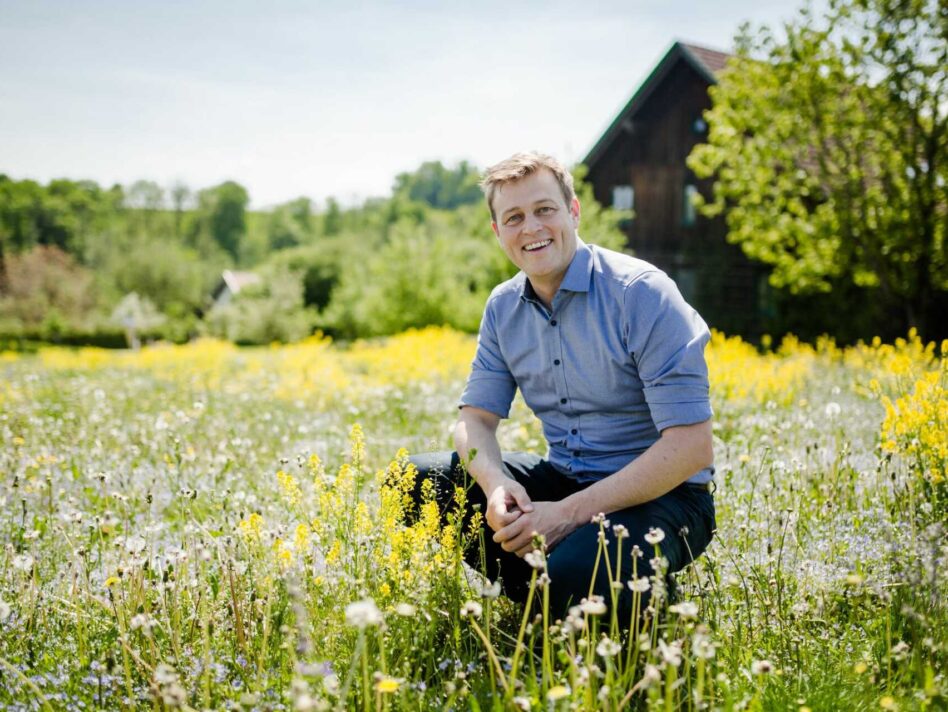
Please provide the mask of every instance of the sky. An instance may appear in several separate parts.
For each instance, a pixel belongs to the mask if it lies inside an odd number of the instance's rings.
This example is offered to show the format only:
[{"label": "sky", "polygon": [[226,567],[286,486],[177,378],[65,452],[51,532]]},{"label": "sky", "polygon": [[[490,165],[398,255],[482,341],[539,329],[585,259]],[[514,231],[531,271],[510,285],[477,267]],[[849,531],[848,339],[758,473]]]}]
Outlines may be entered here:
[{"label": "sky", "polygon": [[264,208],[304,195],[321,203],[331,195],[348,204],[389,193],[395,176],[430,160],[487,166],[518,150],[542,150],[570,163],[580,161],[675,39],[727,51],[741,22],[777,24],[793,16],[796,6],[783,0],[642,0],[575,2],[521,0],[465,2],[451,0],[259,2],[181,0],[0,0],[0,172],[17,179],[86,178],[107,186],[146,178],[167,187],[178,181],[197,189],[234,179],[248,189],[253,207]]}]

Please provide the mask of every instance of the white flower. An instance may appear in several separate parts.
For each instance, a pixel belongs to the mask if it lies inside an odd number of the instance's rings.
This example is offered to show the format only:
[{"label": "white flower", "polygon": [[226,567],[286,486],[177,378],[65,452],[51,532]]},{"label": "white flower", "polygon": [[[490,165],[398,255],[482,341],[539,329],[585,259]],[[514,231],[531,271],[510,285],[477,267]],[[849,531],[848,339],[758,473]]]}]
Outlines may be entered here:
[{"label": "white flower", "polygon": [[706,626],[700,625],[693,636],[692,645],[692,649],[696,657],[703,659],[710,659],[714,657],[716,645],[710,638],[708,634],[708,630]]},{"label": "white flower", "polygon": [[145,549],[148,543],[141,537],[133,536],[127,538],[125,541],[125,550],[131,554],[136,555],[141,554]]},{"label": "white flower", "polygon": [[648,577],[643,576],[636,579],[633,579],[628,582],[628,587],[634,592],[644,593],[650,590],[650,585]]},{"label": "white flower", "polygon": [[773,664],[767,660],[756,660],[751,663],[750,671],[754,675],[764,675],[773,671]]},{"label": "white flower", "polygon": [[828,418],[833,419],[840,415],[841,411],[841,406],[837,403],[832,401],[827,403],[824,409],[825,414]]},{"label": "white flower", "polygon": [[2,622],[9,618],[12,612],[12,609],[9,603],[0,598],[0,622]]},{"label": "white flower", "polygon": [[345,608],[345,617],[347,624],[363,629],[370,626],[375,626],[379,625],[384,621],[381,613],[372,599],[368,598],[363,600],[351,603]]},{"label": "white flower", "polygon": [[617,524],[613,527],[613,531],[616,538],[620,540],[627,538],[629,535],[628,528],[621,524]]},{"label": "white flower", "polygon": [[12,564],[15,569],[28,573],[32,570],[34,563],[34,558],[28,554],[18,554],[13,557]]},{"label": "white flower", "polygon": [[536,549],[527,553],[524,558],[525,562],[533,568],[539,570],[545,570],[546,566],[545,558],[541,550]]},{"label": "white flower", "polygon": [[524,712],[528,712],[531,708],[531,703],[528,697],[522,696],[517,696],[512,699],[513,705],[518,709]]},{"label": "white flower", "polygon": [[667,664],[676,667],[681,664],[682,656],[682,649],[680,641],[674,641],[668,644],[663,638],[658,640],[659,653],[663,661]]},{"label": "white flower", "polygon": [[405,617],[413,617],[417,613],[417,609],[414,605],[407,603],[403,602],[396,605],[395,612],[399,615]]},{"label": "white flower", "polygon": [[661,528],[651,527],[644,537],[646,542],[654,546],[664,540],[665,534]]},{"label": "white flower", "polygon": [[607,607],[602,596],[594,595],[589,599],[583,598],[580,603],[580,610],[587,615],[604,615],[607,611]]},{"label": "white flower", "polygon": [[468,601],[460,608],[460,614],[462,618],[471,617],[476,618],[480,618],[483,612],[482,604],[474,601]]},{"label": "white flower", "polygon": [[176,683],[179,677],[173,667],[165,663],[159,663],[155,669],[154,674],[155,681],[160,685],[170,685]]},{"label": "white flower", "polygon": [[661,681],[662,677],[660,670],[654,665],[648,662],[645,666],[644,673],[642,679],[633,686],[632,691],[635,692],[652,687]]},{"label": "white flower", "polygon": [[136,630],[140,628],[147,634],[157,625],[157,621],[150,615],[139,613],[132,617],[129,622],[131,630]]},{"label": "white flower", "polygon": [[476,590],[481,597],[491,599],[495,599],[499,597],[501,592],[501,585],[499,580],[492,583],[488,581],[483,586],[476,586]]},{"label": "white flower", "polygon": [[618,642],[612,641],[609,637],[604,636],[601,641],[597,644],[596,653],[605,658],[613,657],[621,652],[622,647]]},{"label": "white flower", "polygon": [[683,602],[669,606],[669,611],[677,614],[684,619],[693,619],[697,617],[698,613],[698,606],[694,602],[688,601],[683,601]]}]

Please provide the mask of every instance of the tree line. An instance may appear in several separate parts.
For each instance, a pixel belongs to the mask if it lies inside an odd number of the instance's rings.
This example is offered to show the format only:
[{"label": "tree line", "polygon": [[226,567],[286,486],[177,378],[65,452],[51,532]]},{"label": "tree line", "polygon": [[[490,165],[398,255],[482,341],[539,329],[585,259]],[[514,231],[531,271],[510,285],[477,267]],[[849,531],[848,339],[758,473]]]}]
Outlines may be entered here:
[{"label": "tree line", "polygon": [[[167,189],[149,180],[106,188],[87,180],[54,180],[45,185],[0,175],[0,339],[121,344],[131,328],[149,337],[181,341],[203,333],[250,344],[297,340],[317,330],[344,338],[381,335],[430,324],[443,324],[470,331],[476,330],[482,306],[491,288],[513,271],[494,242],[478,183],[479,170],[465,162],[450,167],[434,160],[395,178],[391,195],[344,208],[333,198],[319,206],[303,196],[265,211],[250,211],[247,189],[232,181],[194,192],[180,183]],[[591,191],[578,182],[585,205],[583,235],[619,249],[625,240],[616,227],[622,215],[594,206]],[[261,278],[225,307],[214,308],[210,296],[225,269],[251,271]]]}]

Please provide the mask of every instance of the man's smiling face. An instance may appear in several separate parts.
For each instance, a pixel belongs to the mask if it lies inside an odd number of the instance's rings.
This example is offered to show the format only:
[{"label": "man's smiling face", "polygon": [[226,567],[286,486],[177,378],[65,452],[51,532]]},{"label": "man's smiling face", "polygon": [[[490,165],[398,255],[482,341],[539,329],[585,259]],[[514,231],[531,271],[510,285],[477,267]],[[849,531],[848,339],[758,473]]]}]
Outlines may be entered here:
[{"label": "man's smiling face", "polygon": [[551,302],[575,254],[580,211],[580,205],[575,197],[568,206],[559,184],[551,171],[543,168],[517,181],[500,186],[494,196],[493,207],[496,220],[492,226],[501,246],[511,261],[525,273],[538,295],[547,303]]}]

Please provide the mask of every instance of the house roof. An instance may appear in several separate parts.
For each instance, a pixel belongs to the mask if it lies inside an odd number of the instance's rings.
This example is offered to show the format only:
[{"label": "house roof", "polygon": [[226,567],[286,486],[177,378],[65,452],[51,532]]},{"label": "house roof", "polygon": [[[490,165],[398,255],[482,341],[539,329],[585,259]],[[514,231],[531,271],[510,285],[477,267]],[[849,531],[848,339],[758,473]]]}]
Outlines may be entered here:
[{"label": "house roof", "polygon": [[254,285],[259,284],[261,280],[258,274],[250,272],[224,270],[221,277],[221,282],[214,293],[215,299],[225,285],[233,294],[239,293],[243,288]]},{"label": "house roof", "polygon": [[719,73],[724,69],[731,54],[679,41],[675,41],[662,57],[590,151],[582,162],[589,167],[601,158],[607,148],[615,137],[622,129],[624,123],[633,116],[665,78],[679,59],[684,59],[710,84],[715,84]]}]

